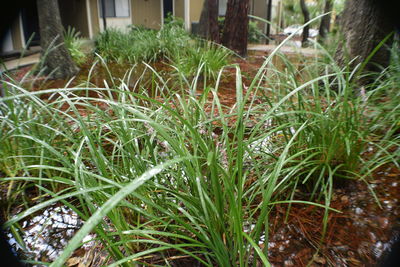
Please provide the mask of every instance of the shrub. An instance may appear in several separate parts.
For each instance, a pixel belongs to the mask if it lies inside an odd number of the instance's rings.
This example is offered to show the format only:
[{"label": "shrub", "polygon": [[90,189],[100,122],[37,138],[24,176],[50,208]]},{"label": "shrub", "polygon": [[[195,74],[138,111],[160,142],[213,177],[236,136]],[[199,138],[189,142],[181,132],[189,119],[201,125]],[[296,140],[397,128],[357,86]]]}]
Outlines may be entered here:
[{"label": "shrub", "polygon": [[66,46],[70,53],[72,58],[75,62],[76,64],[80,65],[86,62],[87,58],[87,56],[84,51],[83,48],[83,44],[84,40],[80,37],[80,32],[75,30],[75,28],[68,26],[67,30],[65,31],[64,32],[64,41]]},{"label": "shrub", "polygon": [[215,80],[218,76],[219,72],[222,68],[228,64],[228,60],[230,55],[232,55],[232,52],[224,47],[219,45],[207,42],[203,42],[196,46],[189,47],[184,51],[180,53],[177,53],[172,63],[175,67],[177,71],[181,73],[185,77],[193,77],[197,75],[200,75],[206,79]]},{"label": "shrub", "polygon": [[119,30],[110,28],[106,31],[99,34],[97,38],[96,45],[99,54],[104,58],[113,60],[119,62],[124,62],[135,63],[144,61],[145,62],[152,62],[167,58],[171,58],[177,53],[187,48],[190,44],[191,39],[189,35],[182,26],[181,22],[173,20],[163,25],[161,30],[157,31],[140,27],[131,27],[130,31],[126,32]]},{"label": "shrub", "polygon": [[250,20],[249,23],[248,38],[248,42],[253,43],[259,43],[265,35],[259,28],[258,23],[259,22],[255,21]]}]

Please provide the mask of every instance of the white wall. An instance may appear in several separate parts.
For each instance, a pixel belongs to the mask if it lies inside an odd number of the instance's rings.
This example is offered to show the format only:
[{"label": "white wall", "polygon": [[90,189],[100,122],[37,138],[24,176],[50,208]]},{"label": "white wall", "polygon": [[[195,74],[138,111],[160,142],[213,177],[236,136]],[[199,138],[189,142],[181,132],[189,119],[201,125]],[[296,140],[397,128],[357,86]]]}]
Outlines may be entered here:
[{"label": "white wall", "polygon": [[[107,17],[106,19],[107,27],[112,28],[117,28],[123,30],[128,30],[127,26],[131,25],[132,24],[131,3],[132,5],[131,0],[115,0],[115,10],[117,17]],[[98,1],[99,8],[99,12],[98,16],[99,20],[100,31],[103,31],[103,19],[100,14],[101,6],[101,0]]]},{"label": "white wall", "polygon": [[[128,30],[127,26],[132,24],[132,20],[131,17],[124,17],[122,18],[106,18],[107,27],[110,28],[117,28],[121,30]],[[99,18],[100,30],[103,31],[103,19],[101,18]]]},{"label": "white wall", "polygon": [[12,39],[11,30],[9,29],[6,34],[1,47],[1,51],[4,52],[8,52],[13,50],[13,44]]}]

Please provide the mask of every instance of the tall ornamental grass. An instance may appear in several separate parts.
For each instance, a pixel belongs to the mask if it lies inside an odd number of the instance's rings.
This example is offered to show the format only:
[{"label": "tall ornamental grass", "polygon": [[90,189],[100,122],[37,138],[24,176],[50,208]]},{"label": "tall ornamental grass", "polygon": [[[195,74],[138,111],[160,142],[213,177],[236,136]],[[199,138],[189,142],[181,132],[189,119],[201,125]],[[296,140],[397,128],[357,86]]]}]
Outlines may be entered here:
[{"label": "tall ornamental grass", "polygon": [[160,30],[148,29],[141,27],[132,26],[129,30],[125,31],[113,28],[109,28],[105,31],[99,34],[96,40],[96,47],[98,54],[102,56],[103,58],[121,63],[136,63],[144,61],[144,62],[149,63],[168,58],[171,58],[178,53],[185,50],[192,45],[193,41],[189,34],[180,23],[173,21],[164,24]]},{"label": "tall ornamental grass", "polygon": [[[7,95],[0,99],[0,169],[4,176],[1,182],[8,186],[8,205],[23,204],[23,212],[9,216],[7,226],[18,240],[22,240],[21,221],[55,203],[61,203],[75,211],[85,223],[70,241],[61,255],[51,266],[62,266],[74,250],[81,246],[83,238],[90,232],[95,233],[109,254],[109,266],[133,266],[139,264],[171,265],[174,259],[189,258],[206,266],[252,266],[256,263],[269,267],[268,256],[269,217],[275,203],[312,205],[333,212],[329,207],[334,185],[351,178],[367,181],[373,170],[389,162],[398,164],[399,155],[398,114],[398,98],[387,99],[385,112],[375,108],[377,95],[389,93],[391,88],[398,88],[397,79],[393,78],[394,72],[386,71],[381,74],[382,81],[364,97],[354,94],[356,87],[348,70],[316,61],[301,70],[283,57],[283,68],[274,68],[273,60],[282,44],[265,61],[249,86],[243,86],[241,68],[235,67],[236,104],[232,107],[224,107],[218,96],[218,90],[224,71],[220,70],[214,81],[200,83],[203,65],[190,77],[177,67],[173,77],[186,82],[179,83],[180,90],[169,88],[167,81],[149,66],[144,71],[155,75],[141,75],[131,89],[127,85],[133,70],[128,70],[125,78],[103,88],[93,88],[88,81],[77,88],[60,88],[34,92],[27,91],[21,83],[3,82]],[[372,109],[379,117],[380,128],[389,129],[382,132],[375,128],[377,121],[367,115]],[[159,93],[157,98],[149,96],[147,78]],[[34,199],[24,197],[27,190],[34,190],[38,196]],[[375,152],[371,158],[363,156],[371,147]]]},{"label": "tall ornamental grass", "polygon": [[198,74],[197,71],[201,71],[200,75],[206,79],[216,80],[220,69],[228,64],[228,60],[233,53],[224,47],[190,35],[184,28],[183,23],[179,20],[170,18],[158,31],[135,26],[131,27],[129,31],[123,31],[116,29],[110,28],[106,31],[99,34],[96,43],[96,48],[99,55],[106,60],[121,63],[127,63],[134,64],[143,62],[149,64],[161,61],[177,69],[176,73],[180,73],[192,79]]}]

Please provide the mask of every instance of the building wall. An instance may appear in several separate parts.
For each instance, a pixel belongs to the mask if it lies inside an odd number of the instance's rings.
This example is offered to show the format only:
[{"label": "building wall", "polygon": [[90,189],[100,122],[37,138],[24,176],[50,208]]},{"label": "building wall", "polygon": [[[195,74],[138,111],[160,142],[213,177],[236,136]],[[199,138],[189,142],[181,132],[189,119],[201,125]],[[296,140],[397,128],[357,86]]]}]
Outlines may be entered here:
[{"label": "building wall", "polygon": [[272,29],[272,33],[276,34],[280,32],[282,30],[280,29],[283,25],[282,26],[283,12],[283,1],[281,0],[275,0],[274,2],[273,0],[272,12],[273,24]]},{"label": "building wall", "polygon": [[0,48],[1,52],[8,52],[13,50],[13,43],[12,38],[11,29],[8,29],[8,30],[5,35],[2,43]]},{"label": "building wall", "polygon": [[[125,31],[129,30],[128,25],[129,27],[132,23],[132,18],[130,17],[126,17],[122,18],[106,18],[107,28],[117,28],[120,30]],[[100,29],[100,31],[103,31],[103,19],[99,17]]]},{"label": "building wall", "polygon": [[90,22],[93,34],[94,35],[95,35],[100,32],[99,9],[97,0],[88,0],[89,2],[89,8],[88,6],[90,13]]},{"label": "building wall", "polygon": [[149,28],[155,29],[159,29],[161,24],[161,0],[132,0],[131,2],[133,19],[132,22],[136,25],[140,25]]},{"label": "building wall", "polygon": [[205,0],[190,0],[190,21],[193,22],[199,22],[203,5],[204,1]]},{"label": "building wall", "polygon": [[178,17],[184,19],[185,11],[184,0],[175,0],[174,3],[175,1],[174,9],[175,17]]},{"label": "building wall", "polygon": [[[142,26],[153,29],[159,29],[162,24],[162,0],[130,0],[130,5],[131,17],[129,22],[124,18],[107,18],[107,26],[113,27],[126,28],[127,25],[132,24]],[[89,12],[91,16],[92,31],[95,36],[103,27],[103,23],[100,17],[98,0],[85,0],[90,2]],[[192,22],[199,22],[204,0],[188,0],[189,6],[188,11],[190,24]],[[174,0],[174,15],[185,20],[185,0]]]},{"label": "building wall", "polygon": [[[252,0],[251,5],[251,14],[258,17],[265,19],[267,18],[267,2],[264,0]],[[266,31],[266,25],[264,22],[258,21],[258,26],[261,31],[265,33]]]},{"label": "building wall", "polygon": [[[132,24],[133,18],[132,14],[133,15],[131,11],[132,1],[128,1],[129,5],[129,16],[125,17],[106,17],[106,23],[108,28],[117,28],[121,30],[126,31],[130,28],[127,27]],[[98,12],[97,16],[99,23],[99,27],[100,31],[103,31],[104,24],[100,12]],[[98,0],[98,10],[100,10],[100,1],[102,0]]]},{"label": "building wall", "polygon": [[[271,34],[275,34],[279,32],[280,25],[281,8],[282,0],[272,0],[271,21],[272,22],[271,27]],[[251,0],[250,3],[251,4],[250,9],[250,13],[255,16],[265,19],[267,18],[267,8],[268,10],[267,1],[265,0]],[[264,32],[266,32],[266,23],[259,21],[258,24],[259,28]]]},{"label": "building wall", "polygon": [[11,26],[11,31],[13,47],[14,50],[21,50],[24,48],[25,44],[23,38],[21,23],[20,15],[18,15],[16,19],[14,21]]},{"label": "building wall", "polygon": [[59,1],[60,13],[63,25],[68,25],[73,27],[80,32],[82,37],[89,38],[89,28],[87,16],[87,9],[85,0],[71,0],[69,1]]},{"label": "building wall", "polygon": [[[92,37],[99,33],[103,26],[102,18],[100,18],[99,5],[99,0],[72,0],[68,1],[60,1],[60,10],[62,14],[64,25],[71,25],[81,32],[82,36],[87,37]],[[130,18],[107,18],[107,25],[111,27],[126,28],[126,26],[132,24],[144,26],[148,28],[159,29],[162,22],[161,18],[162,12],[161,8],[163,0],[130,0]],[[188,12],[190,24],[193,22],[199,22],[204,0],[174,0],[174,10],[175,16],[184,19],[185,17],[185,2],[189,2]],[[21,26],[20,17],[11,24],[11,31],[7,45],[3,48],[9,50],[12,43],[12,49],[17,50],[21,50],[25,46]],[[266,18],[266,0],[251,0],[251,13],[257,16]],[[273,5],[272,16],[274,24],[278,24],[280,15],[280,7],[282,0],[273,0]],[[278,28],[272,27],[272,33],[276,32]],[[264,24],[259,22],[260,28],[264,28]]]}]

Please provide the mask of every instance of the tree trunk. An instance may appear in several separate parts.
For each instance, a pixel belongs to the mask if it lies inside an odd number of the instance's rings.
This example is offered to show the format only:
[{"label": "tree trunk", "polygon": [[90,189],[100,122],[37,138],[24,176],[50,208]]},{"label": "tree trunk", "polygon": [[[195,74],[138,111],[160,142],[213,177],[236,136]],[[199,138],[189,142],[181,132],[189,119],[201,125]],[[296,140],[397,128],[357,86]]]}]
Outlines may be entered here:
[{"label": "tree trunk", "polygon": [[[305,0],[300,0],[300,4],[304,19],[304,24],[308,23],[310,19],[310,14],[308,10],[307,6],[305,2]],[[303,28],[302,41],[302,45],[303,47],[307,46],[308,42],[309,34],[309,25],[308,25]]]},{"label": "tree trunk", "polygon": [[[353,63],[353,66],[365,61],[381,41],[395,30],[396,20],[396,15],[393,7],[384,1],[376,0],[347,0],[341,19],[341,25],[343,36],[343,41],[336,55],[336,59],[340,65],[344,65],[350,60],[357,58]],[[364,71],[379,71],[380,67],[384,67],[388,66],[390,59],[390,49],[393,38],[390,38],[385,45],[380,48],[365,67]]]},{"label": "tree trunk", "polygon": [[[319,29],[319,40],[322,41],[326,38],[330,30],[331,18],[331,13],[329,13],[322,18],[321,21]],[[324,13],[332,12],[333,4],[332,0],[325,0],[325,4]]]},{"label": "tree trunk", "polygon": [[214,42],[219,43],[220,41],[219,31],[218,18],[218,0],[207,0],[208,2],[209,20],[209,24],[210,40],[212,40]]},{"label": "tree trunk", "polygon": [[[267,16],[266,20],[269,22],[273,21],[272,20],[272,1],[274,0],[267,0]],[[271,24],[269,23],[267,23],[266,28],[266,36],[267,36],[266,40],[266,44],[269,44],[269,42],[271,38]]]},{"label": "tree trunk", "polygon": [[225,20],[223,33],[222,40],[222,44],[227,47],[233,50],[243,57],[247,55],[248,24],[249,22],[248,11],[249,13],[249,0],[229,0],[227,6],[227,10]]},{"label": "tree trunk", "polygon": [[208,24],[209,19],[208,4],[208,0],[204,0],[201,14],[199,22],[199,26],[198,31],[199,36],[200,36],[205,39],[208,39],[209,35],[209,22]]},{"label": "tree trunk", "polygon": [[219,43],[220,41],[219,31],[218,18],[218,0],[205,0],[204,2],[202,11],[199,24],[199,35],[204,38],[212,40],[214,42]]},{"label": "tree trunk", "polygon": [[42,61],[45,72],[53,78],[67,78],[76,74],[79,69],[78,68],[73,61],[64,43],[63,32],[58,4],[58,0],[37,0],[38,15],[41,40],[41,46],[43,50]]}]

